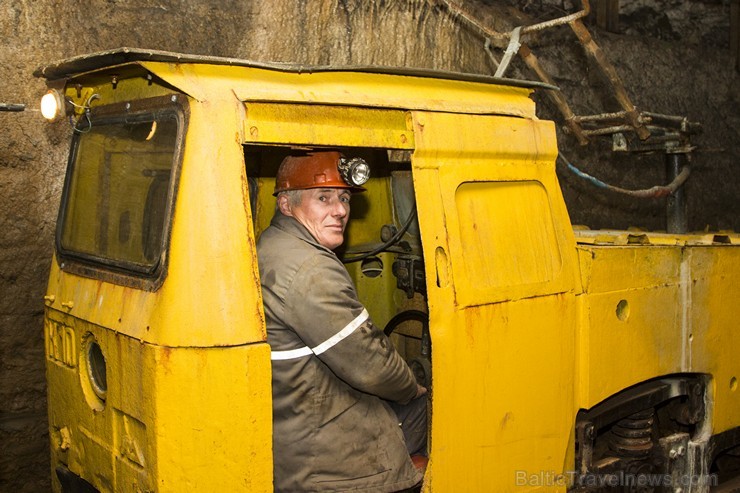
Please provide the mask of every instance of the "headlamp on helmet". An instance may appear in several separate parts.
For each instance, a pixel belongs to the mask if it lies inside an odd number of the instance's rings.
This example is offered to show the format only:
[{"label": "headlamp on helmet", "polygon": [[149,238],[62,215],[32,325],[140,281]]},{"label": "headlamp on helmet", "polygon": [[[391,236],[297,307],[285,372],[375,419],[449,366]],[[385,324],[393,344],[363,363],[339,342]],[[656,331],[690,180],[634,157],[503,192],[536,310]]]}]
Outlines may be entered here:
[{"label": "headlamp on helmet", "polygon": [[341,176],[346,183],[353,186],[360,186],[367,182],[370,176],[370,166],[364,159],[357,157],[349,159],[341,157],[338,164],[338,169]]},{"label": "headlamp on helmet", "polygon": [[274,195],[284,191],[317,188],[337,188],[350,189],[353,193],[366,191],[361,185],[369,180],[370,172],[369,164],[363,159],[358,157],[346,158],[338,151],[318,151],[305,154],[287,156],[282,162],[277,173]]}]

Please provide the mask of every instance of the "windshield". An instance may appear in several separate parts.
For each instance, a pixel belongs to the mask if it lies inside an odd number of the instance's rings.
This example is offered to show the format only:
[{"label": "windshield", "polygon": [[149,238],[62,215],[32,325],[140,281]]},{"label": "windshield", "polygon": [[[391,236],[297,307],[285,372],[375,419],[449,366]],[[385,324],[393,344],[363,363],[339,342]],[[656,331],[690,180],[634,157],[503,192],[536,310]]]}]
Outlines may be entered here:
[{"label": "windshield", "polygon": [[150,274],[156,270],[164,251],[168,200],[177,144],[178,122],[176,113],[130,116],[99,121],[94,120],[90,125],[81,125],[73,145],[58,234],[60,250],[65,254],[139,273]]}]

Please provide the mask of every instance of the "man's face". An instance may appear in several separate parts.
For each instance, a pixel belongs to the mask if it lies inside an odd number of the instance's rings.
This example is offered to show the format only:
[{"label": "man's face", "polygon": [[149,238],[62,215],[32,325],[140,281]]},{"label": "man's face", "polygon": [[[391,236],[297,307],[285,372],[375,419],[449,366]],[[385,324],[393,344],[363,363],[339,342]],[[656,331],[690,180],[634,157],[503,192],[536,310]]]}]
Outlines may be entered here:
[{"label": "man's face", "polygon": [[318,189],[310,189],[301,191],[301,200],[299,205],[291,204],[286,196],[285,204],[281,204],[280,208],[283,213],[293,217],[303,225],[321,245],[332,250],[340,246],[344,240],[343,234],[349,218],[351,193],[346,189],[334,188],[322,188]]}]

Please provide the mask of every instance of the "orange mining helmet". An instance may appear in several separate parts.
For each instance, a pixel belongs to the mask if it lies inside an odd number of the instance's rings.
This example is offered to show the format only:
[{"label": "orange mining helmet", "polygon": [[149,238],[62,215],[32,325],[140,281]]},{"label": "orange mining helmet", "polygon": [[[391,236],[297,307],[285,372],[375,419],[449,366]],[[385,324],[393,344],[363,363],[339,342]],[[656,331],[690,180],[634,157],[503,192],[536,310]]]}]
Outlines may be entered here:
[{"label": "orange mining helmet", "polygon": [[349,189],[353,192],[362,192],[366,189],[360,186],[369,178],[370,171],[368,163],[362,158],[357,158],[346,159],[341,153],[334,151],[322,151],[320,152],[311,152],[304,155],[288,156],[283,160],[278,170],[274,195],[284,191],[318,188],[344,188]]}]

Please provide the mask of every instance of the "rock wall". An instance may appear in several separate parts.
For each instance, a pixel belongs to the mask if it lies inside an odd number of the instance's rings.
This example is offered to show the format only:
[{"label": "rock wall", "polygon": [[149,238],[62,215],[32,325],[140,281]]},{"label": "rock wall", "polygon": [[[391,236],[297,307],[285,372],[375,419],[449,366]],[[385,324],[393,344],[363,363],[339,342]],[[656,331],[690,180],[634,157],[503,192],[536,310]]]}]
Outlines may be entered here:
[{"label": "rock wall", "polygon": [[[0,264],[0,491],[32,492],[49,490],[49,463],[46,431],[42,300],[51,259],[56,215],[71,129],[64,124],[45,124],[35,108],[46,86],[31,75],[35,67],[71,56],[123,46],[131,46],[202,54],[315,64],[367,64],[413,66],[491,74],[495,68],[482,48],[484,39],[438,0],[362,0],[266,1],[91,0],[87,2],[62,2],[58,0],[0,0],[0,103],[27,103],[28,110],[21,113],[0,113]],[[596,33],[639,107],[657,112],[686,115],[706,126],[693,159],[695,171],[688,185],[691,228],[740,228],[736,192],[739,182],[737,170],[739,115],[738,77],[726,43],[715,41],[729,35],[729,8],[724,1],[691,2],[666,1],[656,10],[655,2],[624,2],[624,29],[617,33]],[[611,104],[602,82],[566,27],[533,39],[532,45],[578,113],[597,112]],[[561,179],[574,222],[597,227],[637,225],[654,229],[663,229],[663,200],[640,202],[598,191],[564,171]],[[666,180],[661,156],[613,156],[605,143],[582,149],[563,133],[561,150],[593,174],[622,186],[643,188]],[[463,5],[490,26],[502,32],[520,24],[560,15],[573,7],[569,1],[519,1],[467,0]],[[540,94],[542,118],[557,118],[556,112]],[[514,62],[512,74],[533,78],[521,64]]]}]

